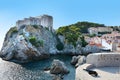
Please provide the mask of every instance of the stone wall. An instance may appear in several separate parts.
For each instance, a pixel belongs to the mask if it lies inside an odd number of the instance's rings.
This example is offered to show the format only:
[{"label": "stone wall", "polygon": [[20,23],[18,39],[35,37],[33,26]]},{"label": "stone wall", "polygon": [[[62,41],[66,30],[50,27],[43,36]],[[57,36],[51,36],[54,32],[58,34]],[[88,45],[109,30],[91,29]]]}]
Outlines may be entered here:
[{"label": "stone wall", "polygon": [[120,54],[118,53],[94,53],[96,54],[91,54],[87,56],[87,62],[88,64],[92,64],[96,67],[107,67],[107,66],[111,67],[116,66],[114,67],[119,66],[120,66]]},{"label": "stone wall", "polygon": [[52,30],[53,24],[53,20],[52,16],[44,15],[40,18],[41,20],[41,25],[48,28],[50,30]]},{"label": "stone wall", "polygon": [[53,20],[52,16],[46,15],[41,15],[43,16],[34,17],[24,18],[24,20],[19,20],[16,22],[16,26],[19,30],[21,27],[21,26],[26,25],[43,25],[41,26],[46,27],[51,31],[52,31],[53,25]]},{"label": "stone wall", "polygon": [[92,27],[88,29],[88,31],[90,34],[94,34],[98,35],[98,32],[112,32],[114,30],[112,28],[108,27],[98,27],[96,28]]}]

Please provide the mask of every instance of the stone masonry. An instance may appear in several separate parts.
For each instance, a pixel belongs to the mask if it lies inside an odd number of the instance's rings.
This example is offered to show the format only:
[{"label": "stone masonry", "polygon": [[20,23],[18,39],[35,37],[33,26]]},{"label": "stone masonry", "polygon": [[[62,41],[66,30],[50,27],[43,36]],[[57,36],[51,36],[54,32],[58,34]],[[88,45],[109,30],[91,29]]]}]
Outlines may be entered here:
[{"label": "stone masonry", "polygon": [[92,64],[96,67],[109,67],[107,66],[112,67],[119,67],[120,65],[120,54],[118,53],[93,53],[95,54],[91,54],[87,56],[87,60],[85,61],[89,64]]},{"label": "stone masonry", "polygon": [[34,17],[24,18],[24,20],[19,20],[16,22],[16,26],[18,29],[19,30],[22,26],[27,25],[40,25],[44,27],[47,27],[51,32],[53,28],[53,17],[48,15],[40,15],[42,16]]}]

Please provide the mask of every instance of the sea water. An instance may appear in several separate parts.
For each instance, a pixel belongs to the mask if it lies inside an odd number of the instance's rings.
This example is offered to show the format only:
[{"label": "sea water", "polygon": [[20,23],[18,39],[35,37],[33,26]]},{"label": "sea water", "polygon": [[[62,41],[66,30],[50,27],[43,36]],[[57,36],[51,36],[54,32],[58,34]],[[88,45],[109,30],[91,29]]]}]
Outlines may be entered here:
[{"label": "sea water", "polygon": [[37,61],[21,64],[15,63],[13,62],[5,61],[1,59],[0,60],[0,80],[50,80],[52,77],[48,74],[43,71],[44,68],[46,67],[50,67],[51,63],[52,63],[53,59],[58,59],[64,62],[67,67],[70,71],[70,73],[66,75],[65,75],[63,80],[75,80],[75,69],[70,63],[72,57],[67,55],[54,55],[52,56],[48,59],[43,60],[39,61]]}]

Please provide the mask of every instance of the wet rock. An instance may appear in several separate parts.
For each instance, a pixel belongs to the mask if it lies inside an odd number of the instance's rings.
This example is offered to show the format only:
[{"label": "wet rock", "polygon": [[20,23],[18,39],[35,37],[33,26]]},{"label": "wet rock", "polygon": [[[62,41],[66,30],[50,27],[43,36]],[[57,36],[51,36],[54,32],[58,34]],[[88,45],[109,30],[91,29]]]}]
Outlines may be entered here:
[{"label": "wet rock", "polygon": [[44,67],[44,71],[46,71],[50,70],[50,67],[48,66],[46,67]]},{"label": "wet rock", "polygon": [[77,56],[73,56],[71,62],[72,65],[75,65],[78,61],[78,57]]},{"label": "wet rock", "polygon": [[94,45],[93,46],[89,45],[85,46],[87,47],[82,48],[82,52],[85,53],[96,53],[101,52],[101,49],[98,47]]},{"label": "wet rock", "polygon": [[53,60],[50,71],[50,73],[55,74],[68,74],[69,72],[69,71],[63,62],[59,60]]},{"label": "wet rock", "polygon": [[77,65],[76,63],[75,67],[79,67],[77,66],[81,65],[86,62],[86,57],[85,56],[81,56],[78,60]]}]

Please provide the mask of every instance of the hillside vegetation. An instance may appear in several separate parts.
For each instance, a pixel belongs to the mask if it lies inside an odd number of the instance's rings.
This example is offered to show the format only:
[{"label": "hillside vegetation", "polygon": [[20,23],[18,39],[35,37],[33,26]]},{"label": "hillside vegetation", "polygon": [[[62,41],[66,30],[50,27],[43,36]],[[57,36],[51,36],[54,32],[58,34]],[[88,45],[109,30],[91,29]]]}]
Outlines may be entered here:
[{"label": "hillside vegetation", "polygon": [[88,28],[93,27],[106,27],[104,26],[106,25],[97,23],[89,22],[77,22],[77,23],[66,26],[63,27],[67,27],[74,26],[78,28],[79,28],[81,33],[88,33]]},{"label": "hillside vegetation", "polygon": [[[85,46],[86,46],[87,43],[86,43],[84,39],[84,35],[82,35],[88,33],[88,28],[93,27],[109,27],[113,28],[114,31],[120,31],[120,26],[106,26],[103,24],[95,23],[91,22],[87,22],[83,21],[85,22],[77,22],[77,23],[65,26],[63,26],[59,27],[57,31],[57,35],[63,35],[65,38],[66,42],[71,43],[75,46],[76,46],[76,42],[78,39],[79,37],[81,40],[83,48]],[[91,35],[89,36],[93,36],[95,35]],[[105,34],[105,32],[102,33]]]},{"label": "hillside vegetation", "polygon": [[105,25],[103,24],[94,23],[90,22],[77,22],[77,23],[66,26],[59,27],[58,31],[57,29],[57,34],[59,35],[63,35],[65,37],[65,41],[69,43],[72,43],[75,47],[76,45],[76,43],[78,39],[79,37],[80,39],[82,43],[81,43],[83,47],[87,45],[87,44],[84,39],[84,35],[81,34],[86,33],[88,33],[88,28],[93,27],[105,27]]}]

